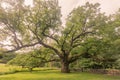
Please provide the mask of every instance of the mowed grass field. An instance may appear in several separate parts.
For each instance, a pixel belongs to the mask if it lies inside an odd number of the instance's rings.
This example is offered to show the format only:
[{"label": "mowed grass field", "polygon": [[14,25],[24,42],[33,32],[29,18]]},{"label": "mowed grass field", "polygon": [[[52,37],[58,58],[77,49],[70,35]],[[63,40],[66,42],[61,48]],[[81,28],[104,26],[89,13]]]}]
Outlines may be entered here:
[{"label": "mowed grass field", "polygon": [[[68,74],[64,73],[60,73],[60,71],[58,70],[51,70],[45,69],[41,68],[43,69],[36,70],[32,72],[19,72],[12,74],[8,74],[0,75],[0,80],[120,80],[120,76],[113,76],[101,74],[86,73],[84,72],[72,72]],[[1,66],[0,69],[2,69]],[[5,67],[4,68],[5,70]]]}]

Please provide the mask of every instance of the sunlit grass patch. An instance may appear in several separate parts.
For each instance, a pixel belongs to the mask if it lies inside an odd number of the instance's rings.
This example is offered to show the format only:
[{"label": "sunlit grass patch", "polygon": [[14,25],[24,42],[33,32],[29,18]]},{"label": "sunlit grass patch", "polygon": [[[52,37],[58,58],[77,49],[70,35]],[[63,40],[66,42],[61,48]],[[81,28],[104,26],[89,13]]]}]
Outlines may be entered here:
[{"label": "sunlit grass patch", "polygon": [[0,75],[3,74],[15,73],[16,72],[21,70],[22,68],[19,66],[15,66],[4,64],[0,64]]},{"label": "sunlit grass patch", "polygon": [[95,74],[82,72],[73,72],[68,74],[66,73],[62,73],[58,70],[43,70],[39,71],[27,72],[19,72],[14,74],[2,75],[0,76],[0,80],[120,80],[120,76],[111,76],[99,74]]}]

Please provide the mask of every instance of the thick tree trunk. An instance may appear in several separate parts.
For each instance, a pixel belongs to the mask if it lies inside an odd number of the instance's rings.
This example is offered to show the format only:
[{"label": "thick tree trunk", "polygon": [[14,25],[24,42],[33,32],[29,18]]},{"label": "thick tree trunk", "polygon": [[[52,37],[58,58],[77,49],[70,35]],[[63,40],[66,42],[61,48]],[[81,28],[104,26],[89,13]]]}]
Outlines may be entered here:
[{"label": "thick tree trunk", "polygon": [[61,72],[64,73],[70,73],[69,64],[69,62],[65,61],[61,61]]}]

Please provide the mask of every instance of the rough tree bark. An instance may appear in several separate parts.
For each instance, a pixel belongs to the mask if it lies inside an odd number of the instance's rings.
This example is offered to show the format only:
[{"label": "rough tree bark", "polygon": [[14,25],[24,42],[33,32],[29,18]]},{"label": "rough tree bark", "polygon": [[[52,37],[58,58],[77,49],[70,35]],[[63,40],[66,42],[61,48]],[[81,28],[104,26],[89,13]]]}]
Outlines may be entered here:
[{"label": "rough tree bark", "polygon": [[63,61],[62,59],[61,64],[61,72],[64,73],[69,73],[70,71],[69,66],[69,62],[67,61]]}]

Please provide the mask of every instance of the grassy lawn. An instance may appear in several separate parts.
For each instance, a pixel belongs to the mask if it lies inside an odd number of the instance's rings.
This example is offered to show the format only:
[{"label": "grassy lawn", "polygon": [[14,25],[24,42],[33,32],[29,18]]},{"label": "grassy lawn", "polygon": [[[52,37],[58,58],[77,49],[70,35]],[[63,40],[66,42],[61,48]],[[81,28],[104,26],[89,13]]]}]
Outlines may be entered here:
[{"label": "grassy lawn", "polygon": [[[10,74],[0,75],[0,80],[120,80],[120,76],[113,76],[98,74],[87,73],[83,72],[85,73],[81,72],[72,72],[68,74],[62,73],[61,74],[59,70],[48,70],[43,68],[43,70],[41,67],[41,69],[31,72],[19,72],[12,74]],[[12,67],[13,68],[17,69],[19,67],[7,66],[3,64],[0,64],[0,72],[11,71]]]},{"label": "grassy lawn", "polygon": [[27,72],[19,72],[14,74],[0,75],[0,80],[120,80],[120,76],[112,76],[97,74],[85,73],[81,73],[75,72],[77,73],[73,72],[75,73],[64,74],[66,73],[61,73],[57,70],[47,70],[45,71],[41,71]]}]

